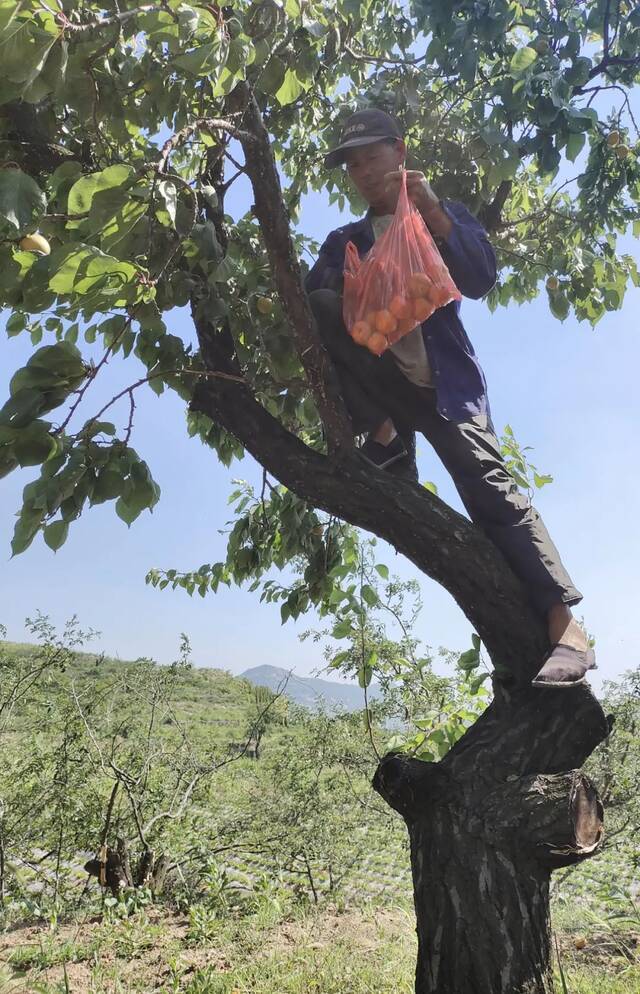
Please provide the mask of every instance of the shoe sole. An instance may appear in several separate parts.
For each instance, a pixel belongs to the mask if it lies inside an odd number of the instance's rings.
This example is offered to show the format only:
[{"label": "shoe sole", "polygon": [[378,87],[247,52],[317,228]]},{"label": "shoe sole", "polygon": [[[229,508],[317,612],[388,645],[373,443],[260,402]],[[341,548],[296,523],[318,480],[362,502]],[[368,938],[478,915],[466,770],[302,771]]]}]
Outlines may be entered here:
[{"label": "shoe sole", "polygon": [[401,460],[407,458],[408,454],[406,451],[391,457],[386,462],[379,464],[368,458],[364,453],[360,453],[363,459],[370,465],[378,469],[383,470],[387,469]]},{"label": "shoe sole", "polygon": [[549,688],[554,689],[569,689],[578,686],[587,684],[587,680],[585,676],[578,680],[572,681],[545,681],[531,680],[531,686],[545,689]]}]

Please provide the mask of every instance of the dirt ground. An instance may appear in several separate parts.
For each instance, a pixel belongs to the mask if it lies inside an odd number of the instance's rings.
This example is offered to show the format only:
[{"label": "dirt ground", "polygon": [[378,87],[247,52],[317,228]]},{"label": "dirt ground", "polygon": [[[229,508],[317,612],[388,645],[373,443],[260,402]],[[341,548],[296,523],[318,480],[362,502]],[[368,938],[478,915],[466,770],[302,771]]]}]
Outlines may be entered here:
[{"label": "dirt ground", "polygon": [[273,927],[234,937],[225,929],[224,943],[209,942],[196,945],[190,940],[189,923],[187,916],[152,908],[143,916],[120,922],[106,923],[96,920],[61,925],[53,932],[47,925],[22,927],[0,935],[0,994],[33,994],[36,989],[47,993],[67,990],[73,994],[88,994],[95,991],[101,994],[117,994],[121,991],[142,991],[146,994],[183,989],[191,974],[209,967],[222,973],[233,969],[232,957],[241,953],[255,957],[276,956],[303,945],[310,950],[323,950],[339,942],[348,944],[355,954],[366,954],[378,949],[390,934],[406,934],[408,944],[413,944],[414,925],[410,914],[402,910],[382,908],[365,914],[359,911],[339,912],[330,910],[298,920],[285,921]]}]

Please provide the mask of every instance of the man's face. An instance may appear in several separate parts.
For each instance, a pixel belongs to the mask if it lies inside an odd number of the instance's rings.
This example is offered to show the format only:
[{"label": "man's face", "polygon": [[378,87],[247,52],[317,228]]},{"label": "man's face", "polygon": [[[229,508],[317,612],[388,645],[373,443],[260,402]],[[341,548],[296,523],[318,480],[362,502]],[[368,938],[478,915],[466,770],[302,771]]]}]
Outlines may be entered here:
[{"label": "man's face", "polygon": [[377,142],[347,150],[345,154],[346,170],[357,190],[371,207],[388,206],[389,193],[385,186],[384,178],[387,173],[398,170],[405,157],[405,147],[403,141],[399,140],[392,144],[386,141]]}]

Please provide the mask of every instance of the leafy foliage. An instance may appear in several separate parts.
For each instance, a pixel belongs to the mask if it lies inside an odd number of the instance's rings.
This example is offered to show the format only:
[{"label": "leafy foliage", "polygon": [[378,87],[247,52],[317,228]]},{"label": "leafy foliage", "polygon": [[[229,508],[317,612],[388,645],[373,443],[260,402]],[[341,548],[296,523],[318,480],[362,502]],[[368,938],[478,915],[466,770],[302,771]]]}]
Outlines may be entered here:
[{"label": "leafy foliage", "polygon": [[[235,375],[282,425],[314,448],[323,448],[316,406],[294,347],[287,308],[275,292],[273,267],[248,201],[244,217],[225,214],[224,193],[245,169],[238,143],[248,123],[233,101],[244,83],[255,98],[284,182],[283,200],[294,224],[303,194],[326,184],[317,162],[336,136],[341,118],[355,106],[371,104],[396,112],[404,124],[412,161],[427,171],[440,195],[461,198],[484,219],[498,248],[501,273],[489,306],[532,299],[546,282],[550,311],[562,321],[571,313],[593,324],[621,304],[629,281],[640,282],[634,260],[616,252],[618,234],[640,228],[638,134],[629,97],[639,71],[640,16],[628,0],[498,2],[369,0],[365,3],[241,0],[230,9],[171,0],[140,6],[132,0],[107,13],[99,3],[61,3],[56,10],[32,0],[0,0],[0,304],[10,312],[7,332],[47,343],[14,378],[0,417],[0,474],[22,466],[41,466],[41,478],[27,489],[12,548],[22,552],[41,530],[51,548],[59,548],[84,505],[110,500],[127,525],[158,500],[158,489],[144,461],[130,447],[137,389],[173,389],[188,403],[207,365],[191,341],[168,332],[167,317],[174,308],[190,306],[195,322],[204,315],[216,326],[232,380]],[[110,355],[124,356],[138,377],[100,412],[88,408],[91,384]],[[243,447],[213,420],[193,412],[188,430],[213,448],[226,465]],[[294,618],[308,595],[317,603],[324,580],[318,575],[286,609]],[[342,174],[328,177],[329,197],[343,205],[353,197]],[[21,236],[38,231],[52,247],[49,256],[20,247]],[[101,416],[121,399],[129,404],[128,420],[119,428]],[[102,344],[104,356],[93,368],[82,356],[81,341]],[[237,570],[261,572],[260,555],[247,556]],[[194,589],[227,580],[223,570],[194,582]],[[294,231],[295,250],[315,247]],[[282,547],[297,556],[296,542],[288,536]]]}]

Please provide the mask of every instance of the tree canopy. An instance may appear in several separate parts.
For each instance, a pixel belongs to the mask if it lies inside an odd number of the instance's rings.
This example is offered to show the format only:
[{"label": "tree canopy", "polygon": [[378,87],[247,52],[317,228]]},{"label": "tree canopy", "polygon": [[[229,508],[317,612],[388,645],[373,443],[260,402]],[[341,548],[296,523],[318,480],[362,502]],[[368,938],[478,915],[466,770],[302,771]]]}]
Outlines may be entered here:
[{"label": "tree canopy", "polygon": [[[327,610],[353,558],[353,541],[339,519],[376,531],[423,566],[418,537],[404,538],[385,501],[366,508],[367,474],[354,472],[350,497],[330,484],[328,463],[351,450],[351,432],[330,367],[314,332],[301,283],[300,255],[318,250],[296,227],[301,198],[326,186],[329,199],[361,209],[342,172],[324,173],[322,159],[351,110],[370,104],[396,113],[404,126],[411,161],[425,169],[439,195],[463,200],[487,225],[499,256],[499,277],[488,306],[504,306],[546,293],[552,316],[563,321],[571,312],[592,324],[621,305],[628,283],[640,283],[634,259],[616,251],[620,234],[640,230],[639,136],[629,95],[640,69],[640,7],[623,0],[513,2],[342,0],[332,4],[302,0],[241,1],[225,7],[168,0],[155,3],[0,0],[0,303],[8,311],[7,334],[30,336],[34,354],[11,378],[9,398],[0,409],[0,473],[39,465],[40,476],[27,485],[12,544],[14,555],[26,549],[40,531],[54,551],[64,543],[71,523],[90,505],[110,501],[127,525],[160,498],[151,469],[133,447],[137,390],[174,390],[186,401],[189,433],[202,439],[225,465],[248,449],[266,469],[263,493],[238,493],[228,560],[184,576],[171,571],[151,578],[204,593],[224,581],[259,580],[270,565],[299,564],[300,581],[292,589],[266,585],[262,596],[283,601],[283,619],[314,603]],[[109,357],[119,352],[131,363],[131,384],[100,410],[90,389]],[[224,194],[240,175],[249,176],[254,196],[241,217],[225,213]],[[430,559],[430,573],[460,598],[462,589],[449,553]],[[187,340],[171,330],[174,309],[189,307],[195,331]],[[104,350],[100,361],[87,361],[83,343],[98,343]],[[441,522],[445,531],[462,527],[453,512]],[[467,544],[477,562],[489,553],[484,545]]]}]

